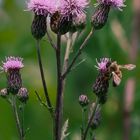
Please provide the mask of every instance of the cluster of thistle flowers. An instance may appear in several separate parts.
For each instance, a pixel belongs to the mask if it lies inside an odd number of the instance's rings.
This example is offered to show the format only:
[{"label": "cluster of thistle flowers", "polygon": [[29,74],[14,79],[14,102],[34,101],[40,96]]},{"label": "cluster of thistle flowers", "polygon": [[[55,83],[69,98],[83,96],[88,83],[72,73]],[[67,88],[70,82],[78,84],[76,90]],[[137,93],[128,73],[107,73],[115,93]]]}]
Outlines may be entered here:
[{"label": "cluster of thistle flowers", "polygon": [[28,92],[26,88],[22,86],[22,80],[20,72],[20,68],[21,70],[24,66],[22,60],[23,62],[23,59],[18,57],[7,57],[1,68],[2,71],[6,74],[7,82],[7,88],[2,89],[0,92],[0,96],[4,97],[5,98],[9,96],[11,92],[11,94],[17,96],[20,101],[24,103],[28,100]]},{"label": "cluster of thistle flowers", "polygon": [[[34,18],[32,25],[32,32],[33,36],[37,39],[41,39],[45,34],[47,29],[47,17],[49,17],[50,26],[52,31],[58,34],[64,34],[68,32],[74,32],[76,31],[84,28],[86,24],[86,15],[85,8],[86,10],[89,6],[89,1],[87,0],[29,0],[27,3],[27,10],[29,11],[33,11],[35,15]],[[107,20],[109,12],[111,7],[121,10],[121,8],[125,6],[123,0],[97,0],[97,6],[95,11],[91,19],[91,22],[95,30],[96,29],[101,29],[105,24]]]}]

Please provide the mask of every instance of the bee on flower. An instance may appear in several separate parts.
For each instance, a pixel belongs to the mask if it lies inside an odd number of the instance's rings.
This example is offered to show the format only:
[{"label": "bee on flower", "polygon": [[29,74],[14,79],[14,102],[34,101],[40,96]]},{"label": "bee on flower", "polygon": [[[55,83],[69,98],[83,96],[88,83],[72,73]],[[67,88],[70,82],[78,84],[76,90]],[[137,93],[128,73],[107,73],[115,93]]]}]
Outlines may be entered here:
[{"label": "bee on flower", "polygon": [[109,82],[112,78],[113,82],[113,86],[115,87],[120,85],[122,77],[122,69],[124,69],[129,70],[129,71],[134,69],[136,66],[132,64],[120,65],[116,63],[118,62],[114,61],[113,61],[109,58],[103,58],[98,62],[96,59],[97,63],[97,66],[95,66],[99,72],[99,73],[94,84],[93,85],[93,92],[99,97],[100,101],[101,104],[102,102],[102,104],[106,102],[107,98],[107,94],[109,86]]}]

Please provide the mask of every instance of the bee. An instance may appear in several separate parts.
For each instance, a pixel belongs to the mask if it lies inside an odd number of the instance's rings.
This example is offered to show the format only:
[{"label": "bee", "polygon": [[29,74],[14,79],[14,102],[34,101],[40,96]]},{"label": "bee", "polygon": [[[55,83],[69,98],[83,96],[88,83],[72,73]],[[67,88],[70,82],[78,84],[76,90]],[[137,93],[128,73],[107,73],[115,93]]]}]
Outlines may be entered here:
[{"label": "bee", "polygon": [[110,70],[112,74],[113,80],[113,86],[115,87],[119,85],[120,85],[122,77],[122,73],[121,69],[125,69],[129,70],[129,71],[134,69],[136,66],[132,64],[120,65],[119,66],[115,60],[114,63],[113,61],[110,67]]}]

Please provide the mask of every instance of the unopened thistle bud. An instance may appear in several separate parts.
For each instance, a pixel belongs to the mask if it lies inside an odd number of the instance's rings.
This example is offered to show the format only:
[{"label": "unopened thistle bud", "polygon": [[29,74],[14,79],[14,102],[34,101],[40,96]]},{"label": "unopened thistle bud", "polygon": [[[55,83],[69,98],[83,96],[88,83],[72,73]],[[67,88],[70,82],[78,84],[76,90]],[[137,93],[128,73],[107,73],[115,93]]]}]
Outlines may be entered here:
[{"label": "unopened thistle bud", "polygon": [[28,90],[25,88],[23,87],[19,89],[17,96],[20,101],[26,103],[26,101],[27,101],[29,97],[28,96]]},{"label": "unopened thistle bud", "polygon": [[85,95],[80,95],[79,98],[79,103],[82,107],[86,107],[89,103],[89,100],[87,96]]},{"label": "unopened thistle bud", "polygon": [[92,17],[91,22],[93,26],[93,28],[97,30],[102,28],[106,23],[108,18],[108,15],[110,10],[110,6],[102,4],[98,5],[98,6],[94,13]]},{"label": "unopened thistle bud", "polygon": [[24,66],[22,62],[22,58],[16,57],[7,57],[5,62],[3,62],[3,67],[2,67],[4,72],[6,73],[7,79],[7,87],[8,93],[10,92],[14,94],[17,94],[19,89],[20,89],[22,85],[22,81],[20,71],[20,69],[24,67]]},{"label": "unopened thistle bud", "polygon": [[35,15],[32,23],[31,30],[33,37],[38,40],[39,39],[40,39],[44,36],[45,36],[47,28],[46,17],[47,16],[41,15]]},{"label": "unopened thistle bud", "polygon": [[2,89],[0,91],[0,96],[2,97],[6,97],[8,94],[8,92],[6,88]]}]

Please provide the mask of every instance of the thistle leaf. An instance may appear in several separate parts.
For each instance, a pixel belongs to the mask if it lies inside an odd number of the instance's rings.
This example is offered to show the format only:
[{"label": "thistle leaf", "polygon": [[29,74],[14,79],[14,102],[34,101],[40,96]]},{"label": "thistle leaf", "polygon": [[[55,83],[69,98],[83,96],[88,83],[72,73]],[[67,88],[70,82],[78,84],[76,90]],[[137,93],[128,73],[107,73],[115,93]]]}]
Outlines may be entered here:
[{"label": "thistle leaf", "polygon": [[67,119],[64,124],[62,128],[61,139],[61,140],[65,140],[65,138],[71,133],[67,133],[68,125],[69,121],[68,123],[68,119]]}]

